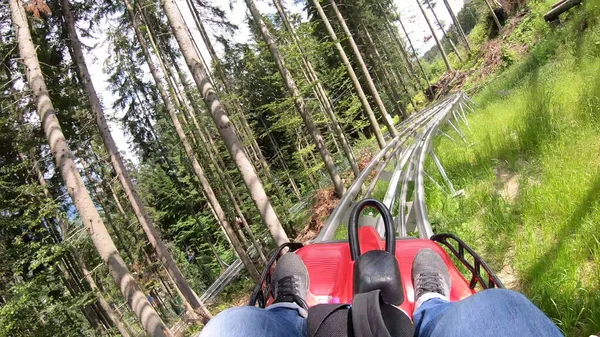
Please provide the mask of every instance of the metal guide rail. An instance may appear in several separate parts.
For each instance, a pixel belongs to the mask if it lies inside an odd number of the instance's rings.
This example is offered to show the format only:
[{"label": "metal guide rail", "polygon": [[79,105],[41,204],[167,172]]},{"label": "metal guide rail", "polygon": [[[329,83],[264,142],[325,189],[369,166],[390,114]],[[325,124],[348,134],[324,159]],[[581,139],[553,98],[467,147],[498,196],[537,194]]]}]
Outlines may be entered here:
[{"label": "metal guide rail", "polygon": [[[454,195],[460,194],[462,190],[457,192],[445,172],[439,160],[432,149],[433,140],[439,133],[455,141],[452,136],[440,129],[441,125],[447,124],[465,142],[465,138],[459,127],[462,123],[468,127],[466,112],[470,108],[470,100],[464,93],[460,92],[451,95],[420,111],[398,125],[399,135],[394,138],[375,156],[371,162],[354,181],[331,214],[326,223],[314,242],[335,241],[340,226],[347,226],[350,212],[353,206],[357,201],[372,195],[378,184],[389,181],[385,195],[381,201],[391,210],[395,211],[394,220],[398,237],[406,237],[410,233],[417,231],[420,238],[430,238],[433,233],[428,217],[425,201],[425,177],[431,178],[425,170],[425,160],[427,156],[431,157],[439,170],[450,193]],[[383,223],[380,218],[369,219],[365,218],[363,224],[373,226],[383,235]],[[391,172],[385,169],[392,166]]]}]

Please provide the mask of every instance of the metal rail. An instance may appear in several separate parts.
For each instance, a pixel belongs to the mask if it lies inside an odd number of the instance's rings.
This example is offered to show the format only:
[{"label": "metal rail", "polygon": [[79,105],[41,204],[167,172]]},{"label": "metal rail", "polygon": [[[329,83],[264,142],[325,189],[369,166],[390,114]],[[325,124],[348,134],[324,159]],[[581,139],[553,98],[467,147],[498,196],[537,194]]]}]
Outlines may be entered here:
[{"label": "metal rail", "polygon": [[219,277],[200,297],[200,299],[203,303],[208,304],[212,303],[214,300],[223,290],[244,268],[244,266],[240,259],[235,260]]},{"label": "metal rail", "polygon": [[[385,148],[381,150],[355,180],[332,213],[314,242],[334,241],[340,226],[345,226],[350,212],[356,201],[365,197],[370,197],[378,184],[382,183],[385,169],[392,162],[394,169],[387,174],[391,177],[384,197],[382,201],[391,209],[397,208],[395,219],[398,236],[406,236],[413,231],[409,226],[413,221],[420,238],[429,238],[434,234],[429,221],[425,199],[425,176],[429,176],[425,170],[425,158],[430,154],[434,138],[440,132],[440,126],[448,122],[452,129],[464,140],[464,136],[458,127],[460,123],[468,126],[466,118],[465,107],[469,108],[470,99],[462,93],[456,93],[445,98],[409,118],[399,125],[399,135],[390,141]],[[434,162],[440,171],[441,175],[454,193],[453,187],[437,158]],[[379,232],[383,234],[383,223],[377,218],[375,225]]]},{"label": "metal rail", "polygon": [[[208,304],[212,303],[215,299],[224,289],[228,284],[232,281],[244,270],[244,266],[241,260],[238,258],[223,272],[219,276],[200,297],[200,299],[203,303]],[[256,258],[258,255],[258,253],[253,246],[248,250],[248,253],[251,258]],[[261,236],[262,239],[267,239],[269,236],[268,232]]]}]

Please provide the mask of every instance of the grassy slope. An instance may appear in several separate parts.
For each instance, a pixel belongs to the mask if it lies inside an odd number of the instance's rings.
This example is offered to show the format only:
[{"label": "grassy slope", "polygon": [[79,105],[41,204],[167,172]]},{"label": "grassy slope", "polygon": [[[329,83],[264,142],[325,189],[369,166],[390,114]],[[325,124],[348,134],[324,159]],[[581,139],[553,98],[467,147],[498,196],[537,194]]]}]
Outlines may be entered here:
[{"label": "grassy slope", "polygon": [[[538,19],[526,20],[518,31],[534,30],[530,34],[543,36],[525,59],[515,63],[474,97],[478,108],[469,118],[471,131],[463,126],[470,146],[439,137],[436,149],[456,187],[465,189],[466,197],[453,199],[431,184],[427,188],[430,216],[438,232],[455,232],[473,245],[504,278],[512,278],[511,285],[523,292],[551,317],[568,336],[584,336],[600,331],[600,133],[600,46],[599,1],[588,0],[585,7],[574,11],[569,21],[560,28],[552,30]],[[518,181],[518,196],[511,201],[505,194],[506,180]],[[538,15],[548,9],[551,2],[533,4],[533,15]],[[434,172],[433,164],[428,162],[429,172]]]}]

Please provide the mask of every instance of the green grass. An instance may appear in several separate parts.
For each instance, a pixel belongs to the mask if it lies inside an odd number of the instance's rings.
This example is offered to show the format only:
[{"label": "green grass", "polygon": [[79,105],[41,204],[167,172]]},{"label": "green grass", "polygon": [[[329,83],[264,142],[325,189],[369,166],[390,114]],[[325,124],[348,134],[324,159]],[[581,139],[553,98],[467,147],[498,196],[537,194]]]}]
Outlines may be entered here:
[{"label": "green grass", "polygon": [[[550,317],[569,336],[585,336],[600,332],[600,187],[600,26],[597,21],[599,10],[598,1],[587,1],[584,9],[574,10],[567,24],[555,30],[543,28],[545,36],[524,60],[518,61],[474,98],[478,105],[476,112],[469,116],[470,130],[463,126],[467,139],[473,144],[455,143],[441,136],[436,142],[436,151],[456,187],[465,189],[465,197],[454,199],[430,183],[427,187],[428,205],[431,220],[437,232],[453,232],[472,244],[498,273],[510,264],[516,278],[513,286],[524,293]],[[500,175],[514,176],[518,183],[518,196],[512,201],[501,193],[506,181]],[[435,172],[433,163],[428,162],[428,172]]]}]

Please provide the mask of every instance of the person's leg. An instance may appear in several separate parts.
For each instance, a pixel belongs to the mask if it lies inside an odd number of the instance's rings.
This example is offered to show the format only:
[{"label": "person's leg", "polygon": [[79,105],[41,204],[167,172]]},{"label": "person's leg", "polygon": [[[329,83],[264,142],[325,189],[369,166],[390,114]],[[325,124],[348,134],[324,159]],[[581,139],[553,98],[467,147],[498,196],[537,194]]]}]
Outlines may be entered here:
[{"label": "person's leg", "polygon": [[274,304],[265,309],[247,306],[228,309],[224,311],[211,320],[202,331],[199,337],[223,337],[246,336],[283,337],[307,337],[307,313],[308,307],[305,301],[309,286],[309,277],[307,269],[300,257],[293,253],[287,253],[278,259],[273,276],[273,282],[275,299]]},{"label": "person's leg", "polygon": [[449,302],[449,297],[451,286],[451,279],[446,266],[440,256],[434,251],[430,249],[422,249],[414,258],[412,272],[412,277],[416,300],[413,318],[415,325],[415,336],[419,337],[486,336],[562,336],[560,330],[536,307],[524,296],[516,292],[502,289],[492,289],[483,291],[457,302]]},{"label": "person's leg", "polygon": [[563,336],[559,329],[553,324],[551,320],[523,295],[513,291],[502,289],[490,289],[475,294],[461,301],[451,303],[439,298],[435,298],[425,302],[414,312],[414,319],[416,330],[415,336],[421,337],[484,336],[504,337],[513,336],[542,336],[546,337]]},{"label": "person's leg", "polygon": [[413,314],[413,320],[415,327],[415,336],[425,336],[424,331],[425,333],[424,327],[429,326],[430,322],[435,322],[445,312],[453,303],[445,299],[439,298],[433,298],[426,301],[415,310]]},{"label": "person's leg", "polygon": [[212,319],[201,332],[200,337],[236,337],[253,336],[276,337],[307,337],[306,319],[302,308],[294,303],[279,303],[264,309],[250,306],[231,308],[224,311]]}]

